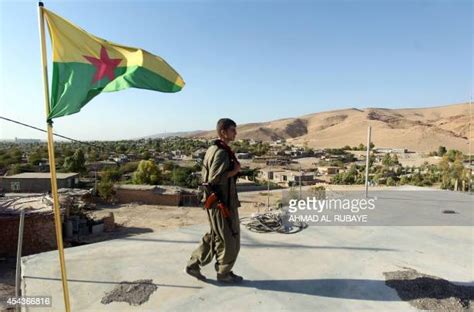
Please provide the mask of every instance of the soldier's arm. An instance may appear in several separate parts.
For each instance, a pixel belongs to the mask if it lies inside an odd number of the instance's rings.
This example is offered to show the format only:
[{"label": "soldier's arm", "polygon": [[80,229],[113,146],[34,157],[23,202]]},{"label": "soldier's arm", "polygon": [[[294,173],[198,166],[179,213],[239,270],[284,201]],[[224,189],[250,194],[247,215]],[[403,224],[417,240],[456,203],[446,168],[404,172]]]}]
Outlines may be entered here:
[{"label": "soldier's arm", "polygon": [[225,180],[228,176],[230,163],[227,155],[225,151],[221,149],[217,151],[213,161],[210,166],[209,183],[214,185],[221,184],[225,183]]},{"label": "soldier's arm", "polygon": [[236,164],[234,170],[230,171],[228,171],[227,176],[228,177],[233,177],[237,175],[240,171],[241,167],[240,168],[240,164]]}]

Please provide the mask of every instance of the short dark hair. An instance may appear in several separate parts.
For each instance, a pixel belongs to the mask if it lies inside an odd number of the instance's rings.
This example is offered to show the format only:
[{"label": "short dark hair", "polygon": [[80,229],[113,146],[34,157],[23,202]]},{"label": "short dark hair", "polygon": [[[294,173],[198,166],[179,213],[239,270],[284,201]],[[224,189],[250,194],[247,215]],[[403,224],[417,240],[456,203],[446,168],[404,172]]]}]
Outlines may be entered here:
[{"label": "short dark hair", "polygon": [[226,130],[233,126],[235,127],[237,126],[235,122],[231,119],[227,118],[222,118],[218,120],[216,128],[218,136],[219,135],[221,130]]}]

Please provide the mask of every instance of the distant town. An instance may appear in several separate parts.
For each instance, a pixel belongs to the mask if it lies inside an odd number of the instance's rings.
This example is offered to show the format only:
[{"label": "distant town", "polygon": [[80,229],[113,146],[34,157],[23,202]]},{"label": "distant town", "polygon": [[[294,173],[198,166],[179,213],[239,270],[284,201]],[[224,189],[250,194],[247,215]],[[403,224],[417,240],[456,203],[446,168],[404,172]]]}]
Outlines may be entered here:
[{"label": "distant town", "polygon": [[[88,189],[106,201],[114,201],[122,189],[133,190],[137,185],[148,186],[174,187],[191,193],[200,185],[202,159],[212,140],[175,137],[153,139],[144,139],[133,141],[100,141],[81,143],[56,142],[55,153],[59,184],[64,187]],[[233,142],[232,146],[243,167],[238,183],[240,190],[255,190],[271,188],[289,188],[297,186],[338,184],[349,185],[365,183],[366,148],[362,143],[356,146],[344,146],[340,148],[313,149],[304,144],[298,145],[287,144],[284,140],[277,140],[272,143],[246,139]],[[433,187],[459,191],[467,191],[473,188],[469,184],[472,167],[467,156],[460,151],[449,149],[443,146],[429,153],[420,153],[401,148],[378,147],[371,144],[369,163],[369,185],[380,186],[412,185]],[[47,146],[45,142],[29,139],[17,139],[13,142],[0,142],[0,172],[2,193],[21,192],[49,192],[49,166]]]}]

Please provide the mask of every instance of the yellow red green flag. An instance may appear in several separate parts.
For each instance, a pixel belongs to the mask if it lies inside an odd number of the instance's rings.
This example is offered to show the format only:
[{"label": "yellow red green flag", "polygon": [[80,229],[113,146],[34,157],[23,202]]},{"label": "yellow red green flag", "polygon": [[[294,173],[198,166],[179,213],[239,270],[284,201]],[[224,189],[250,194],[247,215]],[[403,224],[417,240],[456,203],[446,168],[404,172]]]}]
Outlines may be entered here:
[{"label": "yellow red green flag", "polygon": [[59,117],[76,113],[93,98],[102,92],[110,92],[122,90],[128,88],[139,88],[167,92],[178,92],[183,88],[185,83],[179,74],[163,59],[144,50],[112,43],[88,33],[47,9],[43,9],[43,13],[46,19],[52,43],[53,61],[53,71],[49,120]]}]

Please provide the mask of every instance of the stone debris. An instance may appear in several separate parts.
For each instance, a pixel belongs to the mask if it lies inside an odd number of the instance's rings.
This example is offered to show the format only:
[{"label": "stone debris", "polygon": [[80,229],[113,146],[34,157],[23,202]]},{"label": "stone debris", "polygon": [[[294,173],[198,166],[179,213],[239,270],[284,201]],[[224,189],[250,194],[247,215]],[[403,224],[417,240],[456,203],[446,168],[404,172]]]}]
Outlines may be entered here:
[{"label": "stone debris", "polygon": [[156,291],[158,287],[157,287],[150,278],[145,280],[138,280],[131,282],[124,281],[115,287],[112,291],[105,294],[101,301],[102,304],[108,304],[112,302],[126,302],[130,305],[140,305],[148,301],[152,293]]},{"label": "stone debris", "polygon": [[397,291],[398,295],[402,300],[407,301],[413,306],[421,310],[438,311],[474,311],[474,286],[460,286],[438,277],[424,274],[410,268],[404,268],[405,270],[396,271],[383,273],[386,279],[385,284]]}]

